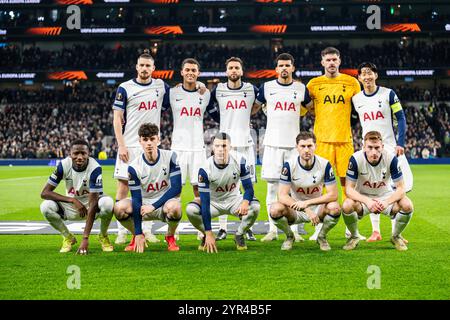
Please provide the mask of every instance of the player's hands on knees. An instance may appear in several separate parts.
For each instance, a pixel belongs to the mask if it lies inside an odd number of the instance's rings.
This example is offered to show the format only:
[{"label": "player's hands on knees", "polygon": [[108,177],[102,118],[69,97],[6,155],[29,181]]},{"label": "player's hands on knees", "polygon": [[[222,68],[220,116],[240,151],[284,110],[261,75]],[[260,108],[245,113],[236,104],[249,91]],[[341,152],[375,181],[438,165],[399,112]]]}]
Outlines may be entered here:
[{"label": "player's hands on knees", "polygon": [[366,204],[370,212],[374,213],[378,213],[377,214],[383,211],[384,210],[380,202],[376,200],[370,198]]},{"label": "player's hands on knees", "polygon": [[241,204],[237,212],[239,216],[243,216],[248,214],[249,206],[249,202],[246,200],[244,200]]},{"label": "player's hands on knees", "polygon": [[146,246],[147,247],[148,247],[147,242],[146,244],[145,238],[143,234],[138,234],[140,235],[136,235],[135,240],[135,252],[142,253],[144,252]]},{"label": "player's hands on knees", "polygon": [[124,162],[128,162],[129,158],[128,151],[127,147],[123,145],[120,145],[118,148],[118,152],[120,160],[122,160]]},{"label": "player's hands on knees", "polygon": [[204,251],[206,250],[207,253],[218,253],[218,250],[216,244],[215,238],[213,233],[211,232],[213,231],[206,231],[205,236],[205,244]]},{"label": "player's hands on knees", "polygon": [[404,148],[401,146],[397,145],[395,149],[397,157],[398,156],[403,155],[404,153]]},{"label": "player's hands on knees", "polygon": [[87,255],[88,253],[88,248],[89,242],[88,244],[88,239],[83,239],[81,244],[77,251],[77,254],[83,255]]},{"label": "player's hands on knees", "polygon": [[80,215],[81,218],[84,218],[87,214],[87,210],[86,208],[78,199],[74,198],[72,199],[72,203]]},{"label": "player's hands on knees", "polygon": [[306,201],[298,201],[291,205],[292,210],[293,209],[299,211],[306,209],[308,205]]},{"label": "player's hands on knees", "polygon": [[141,206],[141,215],[143,216],[149,213],[152,213],[155,209],[153,205],[145,205]]}]

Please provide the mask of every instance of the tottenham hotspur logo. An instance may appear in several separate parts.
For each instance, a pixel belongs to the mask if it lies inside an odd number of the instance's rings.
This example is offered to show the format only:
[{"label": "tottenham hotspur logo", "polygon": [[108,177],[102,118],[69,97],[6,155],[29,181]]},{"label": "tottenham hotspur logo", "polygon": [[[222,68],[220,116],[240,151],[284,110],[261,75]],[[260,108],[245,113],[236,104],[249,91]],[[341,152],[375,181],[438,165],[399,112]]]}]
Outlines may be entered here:
[{"label": "tottenham hotspur logo", "polygon": [[163,170],[165,177],[167,174],[167,168],[166,169],[165,167],[161,169]]}]

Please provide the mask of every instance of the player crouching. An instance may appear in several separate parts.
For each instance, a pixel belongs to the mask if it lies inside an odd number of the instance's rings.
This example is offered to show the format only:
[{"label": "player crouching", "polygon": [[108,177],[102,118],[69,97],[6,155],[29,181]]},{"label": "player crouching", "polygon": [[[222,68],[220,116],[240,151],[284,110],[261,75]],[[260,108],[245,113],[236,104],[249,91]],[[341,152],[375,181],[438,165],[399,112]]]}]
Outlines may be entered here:
[{"label": "player crouching", "polygon": [[[72,251],[72,246],[77,242],[75,237],[68,229],[63,220],[79,220],[86,219],[86,223],[83,235],[83,240],[77,252],[80,254],[88,254],[88,240],[94,221],[98,216],[101,220],[99,239],[103,251],[108,252],[113,251],[113,247],[110,242],[107,232],[113,213],[113,201],[111,197],[102,195],[103,188],[102,181],[102,171],[101,167],[95,159],[89,157],[89,146],[87,142],[83,140],[77,140],[72,143],[70,151],[70,156],[62,160],[57,166],[55,170],[48,180],[41,194],[41,198],[45,199],[40,206],[40,210],[51,226],[60,232],[64,237],[62,246],[60,252],[64,253]],[[64,180],[66,189],[66,197],[54,191],[62,179]]]},{"label": "player crouching", "polygon": [[[385,151],[381,134],[377,131],[370,131],[365,134],[363,150],[354,153],[350,160],[347,173],[346,192],[348,198],[343,202],[343,217],[346,224],[352,235],[346,244],[342,249],[351,250],[357,246],[359,239],[356,235],[358,234],[358,219],[370,213],[380,214],[382,213],[391,217],[391,219],[395,219],[394,229],[392,233],[391,241],[397,250],[402,251],[407,250],[407,246],[401,235],[401,233],[407,226],[412,216],[413,210],[413,205],[411,200],[406,196],[404,186],[402,173],[396,156]],[[395,192],[391,185],[391,178],[395,185]]]},{"label": "player crouching", "polygon": [[[229,135],[220,131],[215,137],[213,143],[213,151],[214,155],[207,159],[207,161],[199,170],[199,187],[201,206],[196,202],[190,202],[187,206],[186,211],[189,219],[193,226],[205,235],[198,250],[206,250],[208,253],[217,252],[216,241],[211,226],[211,218],[215,218],[223,214],[233,215],[240,218],[241,222],[235,234],[235,242],[238,250],[247,250],[244,236],[256,220],[259,213],[260,207],[259,202],[253,198],[254,192],[249,169],[244,158],[238,161],[230,155],[231,144]],[[244,189],[244,194],[240,194],[240,183],[241,181]]]},{"label": "player crouching", "polygon": [[128,184],[131,192],[131,199],[124,199],[116,203],[114,212],[119,222],[133,234],[132,243],[124,250],[142,253],[147,245],[141,226],[142,220],[159,220],[168,224],[168,230],[165,237],[169,251],[179,251],[174,235],[182,216],[179,195],[181,191],[181,172],[177,163],[176,154],[172,151],[158,149],[160,141],[158,125],[147,123],[140,126],[138,133],[140,143],[143,149],[144,153],[133,161],[128,168],[129,180]]},{"label": "player crouching", "polygon": [[[313,133],[309,132],[300,132],[296,138],[296,146],[298,153],[298,157],[292,157],[289,161],[284,163],[281,174],[278,195],[278,201],[270,206],[270,216],[274,220],[277,227],[284,231],[287,237],[281,246],[281,250],[290,250],[295,240],[294,235],[290,227],[292,225],[307,222],[311,222],[314,226],[322,222],[323,225],[317,239],[320,249],[328,252],[331,248],[326,238],[327,234],[338,222],[340,213],[340,208],[337,200],[338,194],[336,180],[331,165],[329,161],[319,156],[315,155],[316,139]],[[322,194],[324,184],[326,189],[326,194]]]}]

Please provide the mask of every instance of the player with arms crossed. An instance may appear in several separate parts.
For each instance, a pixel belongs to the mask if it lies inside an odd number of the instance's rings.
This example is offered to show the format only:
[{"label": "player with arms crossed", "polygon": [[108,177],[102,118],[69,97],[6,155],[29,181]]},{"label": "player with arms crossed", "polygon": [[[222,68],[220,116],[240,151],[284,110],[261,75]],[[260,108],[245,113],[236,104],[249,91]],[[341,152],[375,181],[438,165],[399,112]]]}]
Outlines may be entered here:
[{"label": "player with arms crossed", "polygon": [[[259,106],[266,105],[267,123],[264,139],[264,153],[262,163],[262,179],[267,180],[267,188],[266,203],[269,220],[269,232],[260,241],[271,241],[277,239],[277,229],[269,214],[272,203],[276,202],[280,175],[283,165],[291,156],[295,155],[295,137],[300,133],[300,119],[301,105],[309,108],[312,104],[308,91],[304,84],[293,80],[293,72],[295,71],[294,58],[289,53],[283,53],[278,56],[276,60],[276,71],[278,75],[277,79],[265,83],[260,87],[256,101]],[[295,232],[295,237],[300,241],[304,240]],[[256,113],[259,108],[255,108],[252,113]]]},{"label": "player with arms crossed", "polygon": [[[332,167],[328,160],[314,154],[316,140],[313,133],[304,131],[299,133],[296,139],[298,156],[292,158],[284,164],[281,174],[278,195],[279,202],[272,204],[270,214],[271,218],[275,221],[275,225],[286,233],[287,238],[282,245],[281,250],[291,250],[294,240],[294,236],[289,226],[294,224],[310,222],[315,226],[320,222],[324,222],[317,238],[317,242],[323,251],[329,251],[331,248],[326,238],[327,234],[338,222],[340,214],[340,208],[337,201],[338,197],[337,185]],[[322,194],[324,184],[327,191],[326,194]]]},{"label": "player with arms crossed", "polygon": [[[164,99],[168,101],[168,95],[169,87],[161,79],[152,79],[152,74],[155,69],[154,60],[147,49],[139,57],[136,65],[137,77],[123,83],[118,87],[113,106],[114,114],[114,118],[113,123],[115,135],[118,145],[118,152],[114,174],[114,178],[118,180],[116,196],[116,202],[126,198],[129,190],[128,185],[128,164],[141,155],[142,151],[139,141],[138,130],[141,124],[146,123],[155,123],[159,128]],[[161,241],[152,234],[151,230],[153,222],[146,220],[143,224],[143,230],[146,240],[150,242],[157,242]],[[119,222],[118,226],[119,230],[115,244],[122,244],[126,243],[127,231]],[[133,238],[126,250],[133,250],[134,239]]]},{"label": "player with arms crossed", "polygon": [[[75,237],[68,229],[63,220],[79,220],[86,219],[86,223],[83,235],[83,239],[77,253],[82,254],[88,254],[89,237],[94,221],[98,217],[101,219],[99,239],[103,251],[108,252],[113,251],[113,247],[110,242],[108,236],[107,231],[113,215],[113,201],[111,197],[103,195],[102,172],[101,167],[95,159],[89,157],[89,146],[87,142],[83,140],[77,140],[72,142],[70,152],[70,156],[62,160],[57,166],[41,193],[41,198],[45,199],[40,206],[40,210],[51,226],[61,233],[64,239],[60,252],[70,252],[73,244],[77,242]],[[64,179],[66,190],[66,196],[62,195],[54,191],[58,185]]]},{"label": "player with arms crossed", "polygon": [[[252,108],[254,104],[258,90],[255,86],[247,82],[242,82],[243,70],[243,62],[240,58],[232,57],[225,62],[228,81],[225,83],[220,83],[211,91],[210,107],[218,106],[220,114],[220,131],[228,134],[231,139],[231,148],[230,153],[236,159],[245,158],[247,164],[249,168],[253,183],[256,183],[255,159],[255,155],[253,147],[253,140],[250,133],[250,120]],[[226,239],[227,233],[227,219],[228,215],[219,215],[220,227],[216,240],[221,240]],[[256,239],[251,229],[245,233],[248,240],[255,241]]]},{"label": "player with arms crossed", "polygon": [[[340,54],[339,50],[333,47],[327,47],[321,53],[321,63],[324,68],[324,75],[312,79],[308,82],[307,87],[314,103],[314,111],[315,117],[314,126],[314,130],[317,140],[317,145],[316,154],[328,160],[335,169],[336,173],[340,180],[343,192],[343,198],[345,198],[345,177],[349,159],[354,152],[351,125],[351,109],[352,111],[351,99],[354,95],[361,91],[358,80],[351,76],[339,72],[339,67],[341,63]],[[317,236],[320,231],[321,225],[316,226],[316,232],[310,237],[310,240],[316,240]],[[362,235],[360,239],[365,239]]]},{"label": "player with arms crossed", "polygon": [[[200,205],[196,202],[191,202],[187,205],[186,210],[189,219],[193,226],[204,234],[199,250],[206,250],[208,253],[217,252],[216,241],[211,226],[211,219],[225,214],[237,216],[242,220],[235,234],[235,242],[238,250],[247,250],[244,234],[255,222],[259,213],[260,206],[258,201],[253,201],[254,197],[254,192],[250,173],[244,157],[239,161],[230,154],[230,136],[220,131],[215,137],[213,144],[214,155],[208,158],[207,162],[199,169],[199,187],[201,203]],[[240,192],[240,181],[245,191],[243,195]]]},{"label": "player with arms crossed", "polygon": [[[391,89],[375,85],[378,77],[377,67],[373,63],[365,62],[358,67],[358,78],[365,89],[352,98],[353,105],[359,116],[363,136],[370,131],[376,131],[381,132],[384,148],[387,152],[397,156],[398,161],[403,177],[406,193],[412,190],[413,184],[413,176],[404,152],[406,129],[406,118],[400,102],[395,92]],[[370,213],[373,233],[366,241],[370,242],[378,241],[382,239],[380,231],[380,214]],[[396,137],[393,125],[396,121],[398,124],[398,140]],[[395,228],[395,219],[392,219],[392,232]],[[402,239],[407,244],[407,239]]]},{"label": "player with arms crossed", "polygon": [[[159,130],[158,126],[154,124],[142,124],[139,129],[139,141],[144,152],[129,165],[128,170],[131,195],[131,199],[124,199],[116,203],[114,212],[117,218],[135,237],[135,244],[132,249],[142,254],[147,243],[143,234],[141,226],[142,220],[159,220],[168,224],[168,229],[165,239],[168,245],[168,251],[179,251],[174,235],[182,215],[179,195],[181,192],[181,174],[179,166],[177,164],[177,155],[172,151],[158,149],[160,143]],[[133,222],[128,219],[131,215],[133,219]]]},{"label": "player with arms crossed", "polygon": [[[401,234],[408,224],[413,214],[413,205],[411,200],[406,196],[402,173],[399,167],[397,157],[391,152],[384,150],[381,133],[377,131],[369,131],[364,136],[364,144],[363,149],[353,154],[348,164],[346,191],[348,197],[343,204],[343,217],[346,224],[351,233],[351,236],[343,248],[345,250],[353,250],[357,246],[359,241],[358,232],[358,219],[369,213],[390,215],[395,221],[394,229],[392,233],[391,241],[399,251],[403,251],[407,250],[407,246],[402,237]],[[392,180],[395,184],[395,192],[392,187]]]}]

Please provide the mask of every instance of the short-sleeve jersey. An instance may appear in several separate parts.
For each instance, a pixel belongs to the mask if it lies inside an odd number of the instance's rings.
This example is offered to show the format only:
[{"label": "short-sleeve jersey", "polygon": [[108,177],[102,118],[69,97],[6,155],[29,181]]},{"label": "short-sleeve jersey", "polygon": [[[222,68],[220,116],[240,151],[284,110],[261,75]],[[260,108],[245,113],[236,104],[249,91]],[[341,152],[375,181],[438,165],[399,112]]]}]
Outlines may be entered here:
[{"label": "short-sleeve jersey", "polygon": [[336,143],[352,142],[351,123],[350,125],[351,113],[351,98],[356,94],[361,91],[359,83],[356,78],[345,74],[341,74],[335,78],[329,78],[324,75],[312,79],[308,82],[307,87],[314,103],[315,118],[314,127],[314,131],[317,141]]}]

